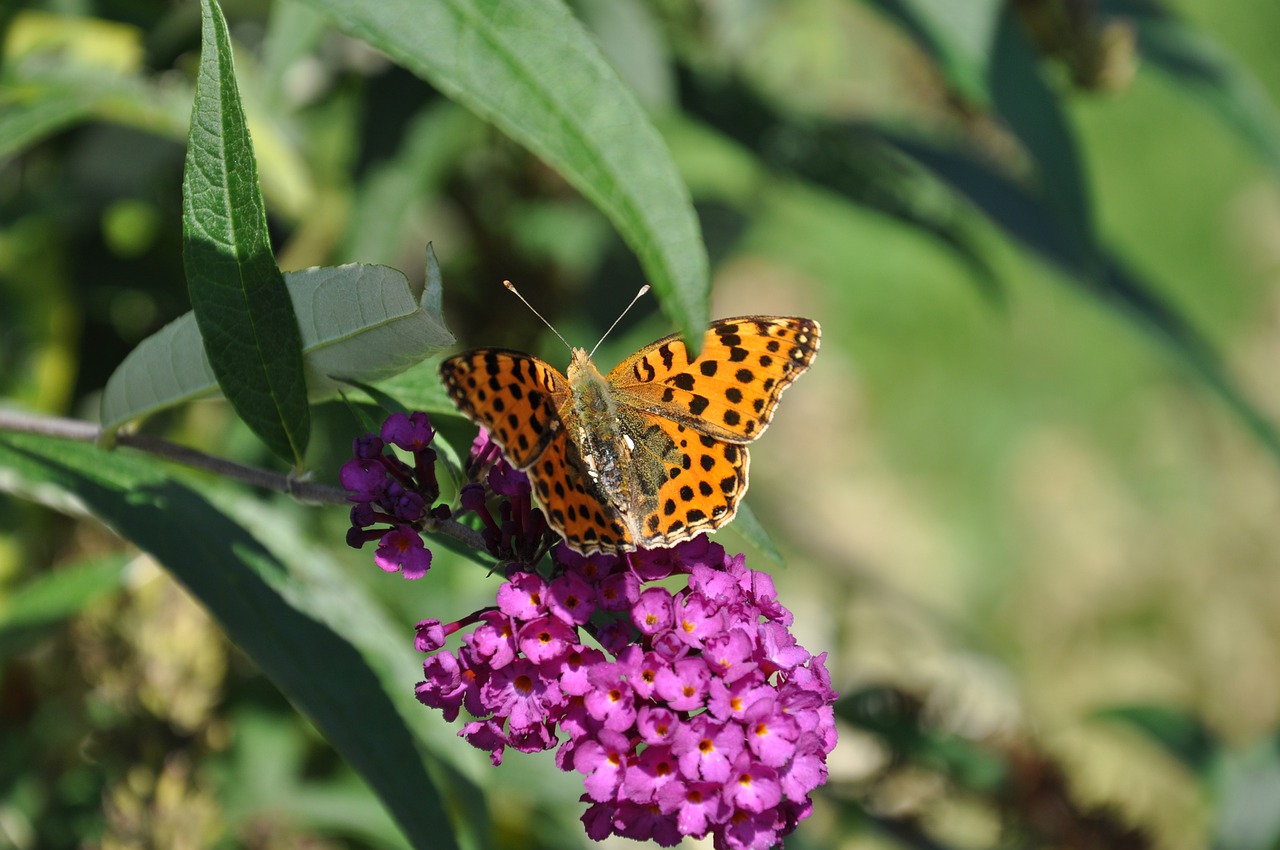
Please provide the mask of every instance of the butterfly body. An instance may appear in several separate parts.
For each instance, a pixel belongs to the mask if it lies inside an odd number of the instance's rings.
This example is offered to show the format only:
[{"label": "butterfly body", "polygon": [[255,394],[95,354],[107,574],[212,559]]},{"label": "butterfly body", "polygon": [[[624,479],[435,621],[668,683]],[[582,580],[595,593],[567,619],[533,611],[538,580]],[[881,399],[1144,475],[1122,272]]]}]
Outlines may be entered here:
[{"label": "butterfly body", "polygon": [[704,337],[702,354],[694,359],[677,335],[655,341],[602,376],[583,349],[575,349],[565,376],[538,358],[512,350],[480,349],[452,357],[440,365],[443,383],[460,411],[490,431],[512,465],[526,472],[549,522],[571,547],[584,554],[669,546],[728,523],[746,491],[748,462],[745,446],[766,428],[781,393],[812,361],[818,347],[820,327],[808,319],[749,316],[714,322]]}]

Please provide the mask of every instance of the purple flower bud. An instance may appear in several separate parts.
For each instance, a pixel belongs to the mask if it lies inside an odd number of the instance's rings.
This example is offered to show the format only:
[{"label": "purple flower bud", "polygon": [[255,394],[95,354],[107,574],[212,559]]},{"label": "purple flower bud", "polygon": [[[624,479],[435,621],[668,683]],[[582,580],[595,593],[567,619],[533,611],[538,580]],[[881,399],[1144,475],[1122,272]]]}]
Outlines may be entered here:
[{"label": "purple flower bud", "polygon": [[444,627],[438,619],[428,619],[419,622],[415,628],[415,648],[420,652],[433,652],[444,645],[446,638],[446,632]]},{"label": "purple flower bud", "polygon": [[543,617],[526,624],[520,631],[518,643],[520,649],[528,659],[536,664],[545,664],[558,660],[564,656],[574,644],[575,634],[568,625],[554,617]]},{"label": "purple flower bud", "polygon": [[382,439],[376,435],[366,433],[356,438],[353,442],[353,456],[357,459],[369,460],[379,458],[382,454],[385,445]]},{"label": "purple flower bud", "polygon": [[630,685],[626,683],[615,665],[605,664],[597,667],[589,676],[593,688],[584,696],[584,702],[588,712],[592,718],[603,723],[605,728],[617,731],[627,730],[635,720],[636,707]]},{"label": "purple flower bud", "polygon": [[351,525],[357,529],[362,529],[384,520],[383,516],[379,514],[369,502],[361,501],[352,506],[350,514]]},{"label": "purple flower bud", "polygon": [[724,627],[724,618],[718,609],[714,608],[706,597],[699,593],[694,592],[685,594],[676,608],[676,624],[674,632],[679,639],[693,648],[701,649],[707,639],[721,633]]},{"label": "purple flower bud", "polygon": [[632,626],[624,620],[612,620],[597,632],[597,640],[604,649],[615,656],[632,643]]},{"label": "purple flower bud", "polygon": [[343,488],[349,492],[351,501],[365,502],[377,500],[382,494],[388,481],[385,468],[378,459],[366,459],[356,458],[344,463],[340,470],[339,479]]},{"label": "purple flower bud", "polygon": [[489,751],[491,764],[496,767],[501,764],[504,750],[507,742],[500,725],[492,720],[470,722],[458,733],[476,748]]},{"label": "purple flower bud", "polygon": [[633,751],[627,737],[605,728],[592,740],[586,741],[575,750],[574,769],[587,775],[584,785],[590,799],[600,802],[613,799],[621,783],[626,765]]},{"label": "purple flower bud", "polygon": [[636,726],[642,740],[647,744],[669,744],[680,727],[680,722],[677,714],[669,709],[658,706],[644,705],[639,708],[637,715]]},{"label": "purple flower bud", "polygon": [[525,572],[518,572],[512,575],[511,579],[499,588],[496,599],[499,610],[510,617],[522,620],[530,620],[542,616],[547,609],[543,599],[547,589],[542,578],[535,573]]},{"label": "purple flower bud", "polygon": [[[834,693],[822,656],[810,656],[789,631],[790,615],[778,601],[772,581],[746,568],[742,557],[728,558],[721,547],[700,537],[667,550],[635,553],[624,571],[612,556],[585,558],[559,546],[546,579],[527,566],[509,567],[494,609],[484,609],[446,626],[429,619],[419,624],[416,643],[443,661],[425,664],[417,698],[453,718],[464,706],[475,718],[461,733],[498,763],[507,747],[530,753],[556,747],[555,765],[582,773],[589,809],[581,816],[589,838],[617,835],[672,846],[685,837],[710,837],[718,849],[759,850],[776,845],[812,810],[808,795],[827,778],[826,757],[835,745]],[[487,532],[510,551],[523,551],[540,516],[529,511],[527,495],[503,500],[501,529]],[[687,590],[643,586],[648,579],[683,573],[689,576]],[[455,655],[442,648],[448,632],[475,623]],[[582,629],[590,631],[606,652],[582,646]]]},{"label": "purple flower bud", "polygon": [[424,450],[436,435],[425,412],[416,411],[410,415],[403,413],[394,413],[385,420],[381,428],[381,439],[406,451],[417,452]]},{"label": "purple flower bud", "polygon": [[640,582],[632,572],[625,571],[608,574],[602,581],[597,584],[597,600],[600,607],[607,611],[626,611],[637,601],[640,591]]},{"label": "purple flower bud", "polygon": [[795,742],[799,736],[799,729],[794,719],[783,713],[778,702],[769,696],[755,702],[747,711],[744,718],[747,722],[747,742],[750,749],[762,763],[777,768],[787,763],[796,752]]},{"label": "purple flower bud", "polygon": [[704,648],[704,656],[708,658],[712,670],[727,681],[732,682],[755,670],[758,666],[753,660],[753,648],[749,635],[741,628],[734,628],[729,631],[714,636],[708,639]]},{"label": "purple flower bud", "polygon": [[404,523],[412,523],[418,520],[425,514],[427,506],[422,496],[415,492],[404,492],[399,495],[392,507],[392,515]]},{"label": "purple flower bud", "polygon": [[704,706],[711,676],[704,661],[700,658],[686,658],[660,670],[656,678],[655,687],[656,693],[674,710],[689,712],[696,711]]},{"label": "purple flower bud", "polygon": [[562,694],[574,696],[584,696],[590,688],[589,675],[594,667],[605,662],[605,656],[598,650],[574,646],[558,662],[559,683]]},{"label": "purple flower bud", "polygon": [[667,662],[675,662],[689,654],[690,647],[678,637],[674,630],[665,630],[651,639],[651,643],[654,653]]},{"label": "purple flower bud", "polygon": [[628,801],[636,803],[652,803],[663,786],[679,780],[677,764],[668,747],[660,745],[650,745],[629,764],[624,772],[622,792]]},{"label": "purple flower bud", "polygon": [[742,751],[734,762],[734,776],[726,786],[724,792],[726,800],[738,808],[751,813],[761,813],[777,805],[782,799],[781,788],[774,769],[752,759],[749,753]]},{"label": "purple flower bud", "polygon": [[705,714],[693,718],[679,729],[672,744],[672,750],[677,755],[682,775],[691,780],[701,779],[721,785],[727,782],[732,772],[734,762],[745,747],[743,729],[738,723],[716,723]]}]

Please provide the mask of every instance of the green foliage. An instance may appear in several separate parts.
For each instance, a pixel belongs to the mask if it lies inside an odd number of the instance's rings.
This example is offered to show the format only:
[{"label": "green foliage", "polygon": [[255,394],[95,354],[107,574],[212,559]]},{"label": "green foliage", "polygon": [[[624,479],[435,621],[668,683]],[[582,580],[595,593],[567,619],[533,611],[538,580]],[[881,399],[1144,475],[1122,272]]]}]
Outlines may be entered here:
[{"label": "green foliage", "polygon": [[59,496],[77,495],[91,514],[164,564],[215,616],[229,637],[241,647],[377,792],[415,847],[456,848],[451,832],[442,829],[445,813],[421,761],[412,757],[416,746],[401,717],[358,649],[318,618],[312,608],[323,610],[324,603],[310,603],[284,584],[285,566],[253,536],[192,489],[166,475],[152,463],[107,453],[95,447],[13,435],[0,444],[0,462],[19,478],[12,489],[32,497],[50,498],[49,487]]},{"label": "green foliage", "polygon": [[184,263],[193,310],[209,365],[224,393],[241,418],[278,456],[301,463],[311,433],[300,336],[292,301],[271,249],[264,205],[258,184],[256,163],[234,75],[229,37],[220,8],[214,0],[202,0],[201,66],[197,81],[184,177]]},{"label": "green foliage", "polygon": [[[358,380],[376,381],[392,377],[454,343],[444,323],[439,304],[440,281],[416,293],[401,272],[387,267],[354,264],[285,273],[284,278],[297,320],[308,395],[314,400],[330,399],[342,385]],[[102,397],[101,420],[105,428],[113,430],[123,424],[184,402],[213,395],[221,388],[207,357],[207,349],[193,313],[186,313],[140,343],[108,379]]]},{"label": "green foliage", "polygon": [[[708,320],[713,278],[729,313],[804,312],[824,323],[823,354],[753,454],[752,502],[719,539],[774,575],[812,650],[830,650],[847,753],[795,843],[830,847],[866,832],[899,846],[1277,847],[1280,840],[1280,700],[1258,681],[1275,668],[1280,436],[1274,374],[1274,203],[1280,166],[1279,65],[1248,45],[1280,24],[1270,4],[909,0],[687,3],[628,0],[260,0],[146,5],[93,1],[19,3],[0,10],[0,495],[0,846],[121,847],[198,834],[210,844],[344,842],[360,847],[563,847],[582,842],[578,777],[515,753],[496,771],[414,698],[413,622],[462,617],[493,602],[494,564],[453,536],[438,539],[431,574],[409,589],[343,545],[345,508],[307,502],[332,490],[353,439],[393,409],[431,412],[445,502],[457,498],[474,430],[457,419],[436,375],[437,355],[455,342],[519,346],[562,363],[563,348],[497,284],[511,277],[573,344],[591,344],[643,281],[653,286],[662,321],[629,314],[597,360]],[[199,618],[169,599],[148,610],[140,550],[178,581],[242,655],[189,624]],[[191,460],[189,446],[235,462],[196,477],[137,451]],[[10,408],[61,417],[101,416],[102,434],[78,422],[8,418]],[[250,469],[250,482],[295,494],[264,496],[230,480]]]}]

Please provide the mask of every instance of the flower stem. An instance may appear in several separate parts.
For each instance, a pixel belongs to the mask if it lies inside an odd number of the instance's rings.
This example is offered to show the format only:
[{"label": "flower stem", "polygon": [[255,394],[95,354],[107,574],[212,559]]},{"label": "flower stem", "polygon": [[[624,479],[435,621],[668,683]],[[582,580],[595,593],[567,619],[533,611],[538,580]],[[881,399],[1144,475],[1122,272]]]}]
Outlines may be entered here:
[{"label": "flower stem", "polygon": [[[286,493],[303,503],[322,505],[348,504],[347,493],[340,488],[298,480],[295,476],[252,467],[152,436],[133,434],[118,434],[113,438],[116,445],[135,449],[189,467],[203,470],[265,490]],[[100,443],[105,436],[101,426],[81,420],[39,416],[0,408],[0,432],[24,433],[74,441]],[[452,519],[443,520],[427,517],[426,530],[442,533],[483,552],[486,548],[480,533]]]}]

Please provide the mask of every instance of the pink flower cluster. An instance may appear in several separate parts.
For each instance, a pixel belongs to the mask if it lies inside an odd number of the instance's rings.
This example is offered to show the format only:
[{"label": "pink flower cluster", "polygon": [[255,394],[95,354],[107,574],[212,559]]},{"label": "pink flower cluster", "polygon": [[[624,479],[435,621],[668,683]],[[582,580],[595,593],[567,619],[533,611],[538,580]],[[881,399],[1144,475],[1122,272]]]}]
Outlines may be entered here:
[{"label": "pink flower cluster", "polygon": [[[713,836],[716,848],[770,848],[811,812],[810,792],[826,780],[826,757],[835,745],[834,694],[822,655],[812,656],[791,635],[792,615],[778,601],[771,579],[702,537],[669,549],[584,558],[561,546],[554,551],[552,574],[514,571],[498,592],[497,605],[448,626],[432,619],[418,625],[417,647],[428,654],[417,697],[452,721],[463,707],[473,718],[459,733],[499,764],[507,747],[530,753],[555,748],[558,767],[584,774],[586,833],[596,841],[613,834],[674,846],[684,836]],[[675,592],[653,582],[686,573],[688,586]],[[447,635],[472,625],[456,652],[443,649]],[[584,643],[584,633],[592,636],[601,649]]]},{"label": "pink flower cluster", "polygon": [[[436,434],[425,412],[391,414],[384,422],[379,435],[365,434],[354,441],[354,457],[340,468],[340,481],[353,505],[346,543],[356,549],[373,540],[379,541],[374,560],[386,572],[400,571],[406,579],[422,578],[430,568],[433,554],[426,547],[421,533],[429,519],[448,519],[452,514],[447,505],[434,505],[441,493],[435,472],[436,452],[430,445]],[[387,449],[394,446],[410,454],[414,463],[409,464]]]}]

